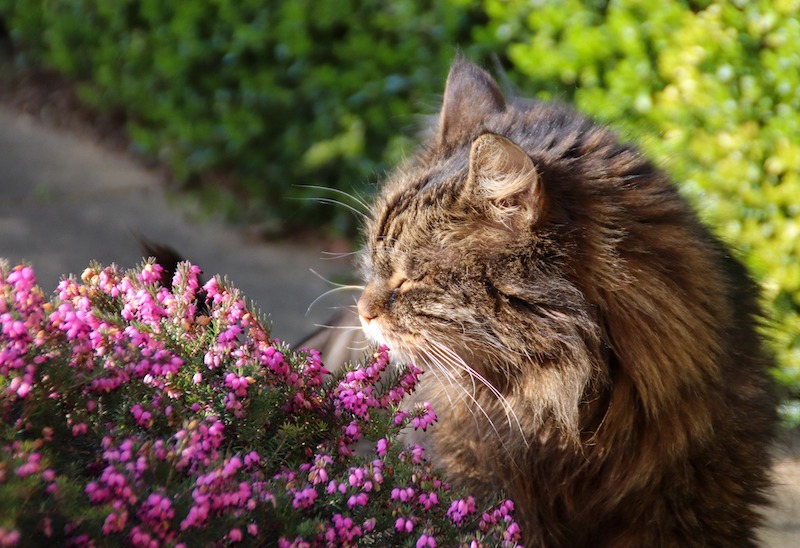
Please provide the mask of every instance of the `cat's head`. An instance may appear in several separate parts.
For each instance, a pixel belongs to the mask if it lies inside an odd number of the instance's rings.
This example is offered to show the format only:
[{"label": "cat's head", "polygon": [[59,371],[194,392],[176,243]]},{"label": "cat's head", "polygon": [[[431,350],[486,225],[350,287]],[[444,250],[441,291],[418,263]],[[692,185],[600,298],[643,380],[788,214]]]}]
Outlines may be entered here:
[{"label": "cat's head", "polygon": [[[612,133],[563,106],[506,99],[490,76],[474,65],[458,60],[451,69],[435,134],[419,153],[390,177],[376,200],[367,226],[363,273],[367,285],[357,305],[365,332],[374,340],[386,343],[396,354],[433,373],[442,384],[478,382],[504,393],[520,395],[533,412],[555,415],[574,426],[579,401],[586,396],[588,387],[609,377],[610,348],[616,335],[608,330],[608,321],[625,330],[627,321],[637,321],[637,308],[653,305],[646,297],[630,304],[630,315],[614,303],[619,299],[639,299],[638,292],[649,292],[647,285],[629,290],[635,277],[672,260],[673,247],[684,238],[686,208],[667,181],[633,148],[620,144]],[[664,291],[657,271],[653,273],[654,292]],[[656,252],[655,267],[638,258]],[[667,228],[652,231],[662,220]],[[631,316],[609,319],[609,313]]]}]

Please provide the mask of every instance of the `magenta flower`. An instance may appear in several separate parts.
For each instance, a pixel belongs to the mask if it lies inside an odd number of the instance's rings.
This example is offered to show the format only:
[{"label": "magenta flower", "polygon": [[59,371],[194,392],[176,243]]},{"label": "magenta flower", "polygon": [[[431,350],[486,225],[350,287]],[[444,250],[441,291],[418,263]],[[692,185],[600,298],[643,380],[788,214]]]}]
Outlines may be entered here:
[{"label": "magenta flower", "polygon": [[237,291],[217,277],[200,286],[198,267],[179,264],[169,288],[161,286],[163,270],[152,262],[131,273],[91,264],[78,279],[65,278],[49,301],[35,283],[34,272],[26,265],[9,269],[0,261],[0,423],[9,425],[0,441],[0,483],[6,496],[0,502],[0,545],[25,545],[33,538],[55,538],[80,546],[104,543],[175,547],[246,542],[292,546],[379,544],[399,533],[422,546],[449,545],[502,546],[518,544],[522,535],[512,517],[513,503],[479,502],[450,488],[436,476],[421,447],[404,448],[400,441],[400,429],[410,426],[420,429],[435,428],[436,414],[429,404],[400,408],[403,398],[414,390],[422,372],[412,365],[391,367],[388,348],[380,347],[359,366],[330,374],[319,352],[309,348],[294,352],[270,336],[263,321],[247,307]]},{"label": "magenta flower", "polygon": [[308,487],[304,489],[295,493],[293,502],[292,503],[294,507],[300,509],[307,508],[313,504],[316,499],[317,499],[318,495],[315,489],[311,487]]},{"label": "magenta flower", "polygon": [[427,547],[434,548],[437,546],[434,536],[426,534],[422,534],[417,541],[416,548],[423,548]]}]

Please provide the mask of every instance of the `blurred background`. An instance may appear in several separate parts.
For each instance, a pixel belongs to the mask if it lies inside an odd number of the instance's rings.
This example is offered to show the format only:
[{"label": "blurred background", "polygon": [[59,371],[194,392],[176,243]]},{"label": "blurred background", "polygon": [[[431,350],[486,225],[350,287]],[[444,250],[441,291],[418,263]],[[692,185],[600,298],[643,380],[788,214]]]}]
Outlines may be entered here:
[{"label": "blurred background", "polygon": [[80,113],[108,145],[121,148],[166,174],[169,187],[208,215],[221,216],[260,238],[294,240],[301,236],[355,243],[359,220],[345,207],[333,207],[317,198],[332,198],[357,207],[357,201],[309,187],[334,188],[367,200],[384,173],[412,151],[426,116],[436,112],[449,65],[457,51],[492,71],[512,93],[567,102],[617,129],[625,139],[635,141],[671,175],[713,229],[738,252],[762,285],[770,317],[765,329],[780,362],[775,374],[784,392],[783,416],[789,424],[800,425],[800,39],[800,0],[731,0],[725,1],[603,0],[185,0],[0,0],[0,50],[4,96],[40,117],[62,118],[64,109]]}]

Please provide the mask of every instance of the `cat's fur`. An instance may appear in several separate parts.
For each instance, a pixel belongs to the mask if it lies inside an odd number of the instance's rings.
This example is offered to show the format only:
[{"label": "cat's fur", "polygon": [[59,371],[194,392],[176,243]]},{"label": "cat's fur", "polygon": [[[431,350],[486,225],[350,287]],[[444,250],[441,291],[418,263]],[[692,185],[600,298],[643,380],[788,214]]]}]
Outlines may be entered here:
[{"label": "cat's fur", "polygon": [[419,397],[431,401],[440,419],[426,440],[430,455],[452,481],[480,495],[503,492],[514,499],[527,546],[741,546],[753,543],[769,483],[769,448],[774,422],[774,404],[767,372],[771,364],[755,331],[760,312],[755,288],[743,268],[700,222],[666,177],[630,145],[621,144],[615,135],[564,106],[505,98],[491,78],[475,65],[458,60],[451,69],[436,132],[418,154],[391,176],[379,194],[366,227],[365,291],[357,304],[366,332],[427,371]]}]

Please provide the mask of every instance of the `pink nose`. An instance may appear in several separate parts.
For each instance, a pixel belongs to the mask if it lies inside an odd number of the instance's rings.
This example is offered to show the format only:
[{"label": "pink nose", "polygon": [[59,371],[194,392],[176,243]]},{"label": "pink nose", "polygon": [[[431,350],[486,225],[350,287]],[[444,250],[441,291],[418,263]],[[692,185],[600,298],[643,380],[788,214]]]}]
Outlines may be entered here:
[{"label": "pink nose", "polygon": [[361,318],[367,322],[370,322],[378,316],[378,308],[366,295],[362,295],[357,304],[357,309]]}]

